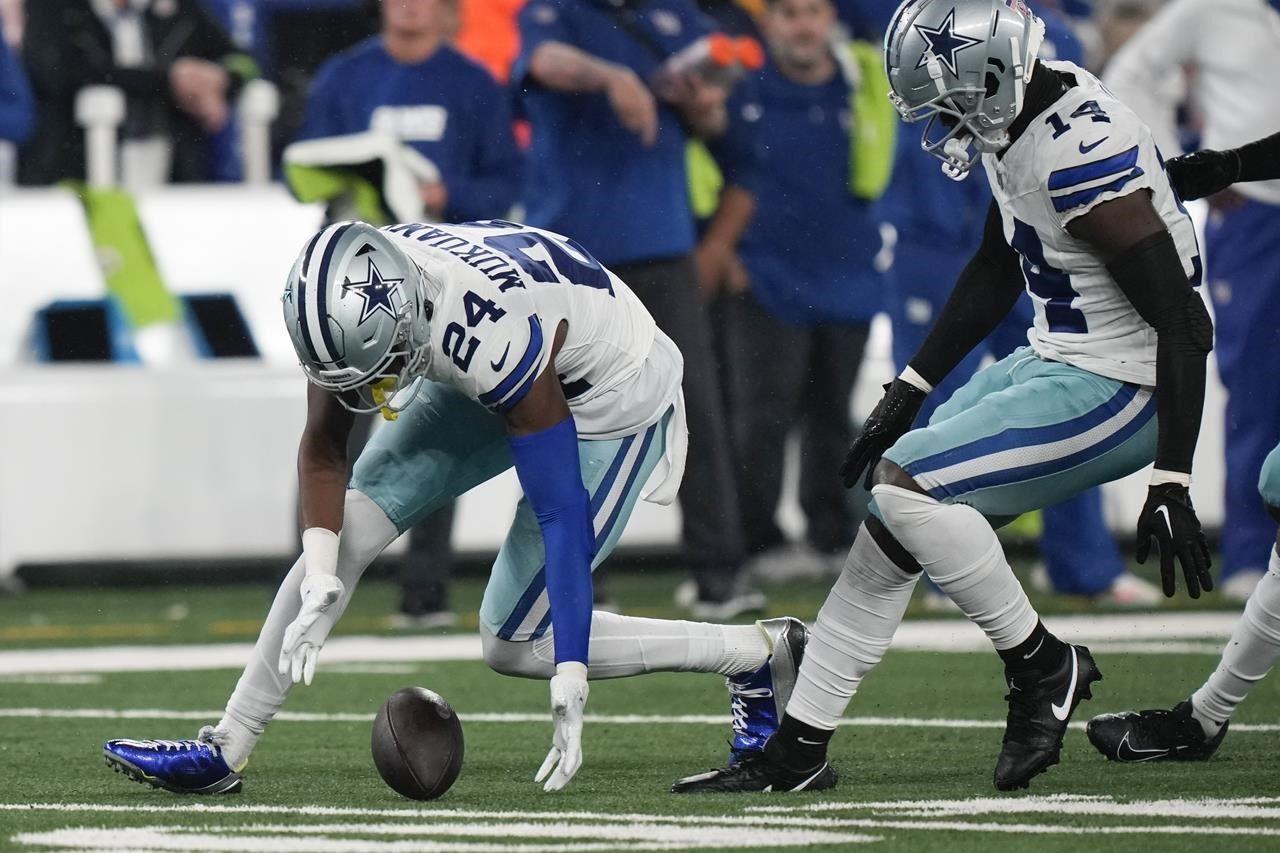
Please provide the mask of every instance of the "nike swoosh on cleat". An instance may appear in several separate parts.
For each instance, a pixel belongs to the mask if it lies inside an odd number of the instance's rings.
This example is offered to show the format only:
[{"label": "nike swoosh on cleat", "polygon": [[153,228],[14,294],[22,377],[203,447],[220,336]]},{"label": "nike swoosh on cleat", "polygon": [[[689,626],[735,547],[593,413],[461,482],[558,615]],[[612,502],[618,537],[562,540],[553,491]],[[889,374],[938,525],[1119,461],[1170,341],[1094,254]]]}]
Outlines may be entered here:
[{"label": "nike swoosh on cleat", "polygon": [[496,362],[491,362],[491,367],[495,372],[500,371],[505,364],[507,358],[510,350],[510,343],[508,343],[506,348],[503,353],[501,358]]},{"label": "nike swoosh on cleat", "polygon": [[1021,657],[1024,660],[1028,660],[1039,651],[1043,644],[1045,637],[1042,637],[1041,641],[1037,645],[1031,652]]},{"label": "nike swoosh on cleat", "polygon": [[1126,732],[1116,749],[1116,755],[1119,760],[1129,762],[1138,762],[1147,761],[1162,757],[1170,752],[1166,749],[1135,749],[1129,743],[1129,732]]},{"label": "nike swoosh on cleat", "polygon": [[827,768],[827,764],[825,762],[815,773],[799,785],[791,789],[793,791],[803,791]]},{"label": "nike swoosh on cleat", "polygon": [[1082,142],[1079,143],[1078,147],[1080,154],[1087,154],[1107,140],[1110,137],[1103,137],[1103,138],[1089,145]]},{"label": "nike swoosh on cleat", "polygon": [[1070,716],[1072,700],[1077,682],[1078,672],[1078,661],[1075,647],[1071,645],[1072,672],[1070,682],[1066,691],[1063,704],[1051,703],[1052,714],[1060,721],[1066,721]]},{"label": "nike swoosh on cleat", "polygon": [[1155,508],[1155,514],[1162,515],[1164,519],[1171,538],[1173,537],[1173,533],[1169,516],[1168,509],[1164,504]]},{"label": "nike swoosh on cleat", "polygon": [[801,737],[797,737],[798,742],[803,744],[815,746],[820,746],[824,745],[820,742],[812,741]]}]

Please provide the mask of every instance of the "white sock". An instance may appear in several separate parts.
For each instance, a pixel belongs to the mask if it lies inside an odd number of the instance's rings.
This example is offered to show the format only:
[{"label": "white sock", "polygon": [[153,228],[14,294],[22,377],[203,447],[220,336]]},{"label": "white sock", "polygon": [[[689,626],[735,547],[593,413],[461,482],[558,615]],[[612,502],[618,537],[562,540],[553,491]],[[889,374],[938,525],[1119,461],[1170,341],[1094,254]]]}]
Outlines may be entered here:
[{"label": "white sock", "polygon": [[972,621],[982,628],[997,650],[1013,648],[1030,636],[1039,619],[1004,556],[994,530],[977,510],[961,504],[946,505],[926,495],[891,485],[876,485],[872,491],[886,526],[897,540],[921,565],[931,578]]},{"label": "white sock", "polygon": [[[766,633],[756,625],[720,625],[679,620],[650,619],[597,611],[593,613],[589,648],[589,674],[592,680],[632,676],[643,673],[667,671],[688,671],[714,673],[730,676],[752,671],[764,665],[772,654]],[[522,677],[549,678],[555,673],[553,632],[549,631],[537,640],[521,642],[502,641],[486,635],[486,658],[497,671]]]},{"label": "white sock", "polygon": [[[292,685],[288,676],[281,676],[278,671],[279,656],[285,629],[296,617],[301,605],[299,589],[305,571],[301,556],[282,583],[269,612],[249,661],[227,704],[224,716],[217,726],[226,736],[222,756],[233,769],[242,766],[267,725],[280,709]],[[344,593],[331,612],[335,622],[343,613],[363,572],[374,558],[396,538],[398,532],[380,508],[361,492],[347,491],[336,574],[344,585]]]},{"label": "white sock", "polygon": [[841,573],[819,613],[813,627],[794,691],[786,707],[787,714],[807,724],[826,730],[834,729],[863,678],[882,659],[906,610],[920,573],[905,573],[886,555],[863,524],[860,529]]},{"label": "white sock", "polygon": [[1280,655],[1280,552],[1273,550],[1268,570],[1247,600],[1242,616],[1225,648],[1219,665],[1203,686],[1192,695],[1193,716],[1201,723],[1207,737],[1216,736],[1222,725],[1227,721],[1255,684],[1266,676]]}]

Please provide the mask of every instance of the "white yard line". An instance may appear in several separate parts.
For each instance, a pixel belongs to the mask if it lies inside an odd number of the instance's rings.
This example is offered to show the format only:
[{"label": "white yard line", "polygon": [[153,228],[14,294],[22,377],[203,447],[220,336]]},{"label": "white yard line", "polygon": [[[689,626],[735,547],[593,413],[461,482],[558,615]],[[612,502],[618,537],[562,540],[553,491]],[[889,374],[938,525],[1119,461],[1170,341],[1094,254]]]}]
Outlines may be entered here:
[{"label": "white yard line", "polygon": [[1018,814],[1070,814],[1075,815],[1191,819],[1231,819],[1280,821],[1280,798],[1269,797],[1237,799],[1194,798],[1125,802],[1099,796],[1052,795],[1009,798],[983,797],[948,800],[916,800],[825,802],[793,806],[747,806],[744,811],[755,814],[807,814],[862,811],[889,812],[901,817],[957,817]]},{"label": "white yard line", "polygon": [[[979,797],[966,800],[906,800],[808,804],[797,811],[837,810],[873,814],[867,817],[836,817],[765,813],[751,806],[743,813],[716,815],[669,815],[413,808],[385,809],[212,804],[118,805],[46,803],[0,804],[0,811],[37,811],[68,814],[91,813],[165,814],[190,823],[157,827],[70,827],[17,834],[8,839],[15,844],[70,849],[226,850],[317,851],[332,853],[365,850],[459,850],[471,853],[548,853],[553,850],[665,850],[719,847],[784,847],[819,844],[840,845],[881,839],[852,831],[860,829],[1017,835],[1117,836],[1280,837],[1280,826],[1187,821],[1232,820],[1274,821],[1280,818],[1279,798],[1261,798],[1119,801],[1111,797],[1061,796],[1010,798]],[[954,819],[995,814],[1088,815],[1150,820],[1176,816],[1182,823],[1080,825],[1046,822],[1009,823]],[[242,825],[210,825],[208,818],[216,815],[277,817],[277,822]],[[281,823],[284,818],[327,818],[326,822]]]},{"label": "white yard line", "polygon": [[[1057,634],[1100,651],[1156,653],[1217,653],[1239,618],[1235,612],[1109,614],[1049,617],[1044,620]],[[239,669],[247,661],[253,647],[250,643],[220,643],[216,644],[103,646],[0,651],[0,675]],[[433,636],[353,636],[332,638],[325,645],[322,668],[327,664],[392,663],[482,660],[482,651],[478,634]],[[961,652],[990,651],[990,644],[978,628],[964,619],[906,621],[899,629],[892,648],[900,650]]]},{"label": "white yard line", "polygon": [[[0,718],[35,719],[148,720],[165,721],[185,720],[214,721],[222,717],[222,710],[59,708],[14,707],[0,709]],[[976,729],[1002,730],[1006,724],[1001,720],[872,716],[857,716],[841,719],[840,727]],[[639,725],[729,725],[731,718],[727,715],[629,715],[589,714],[584,718],[588,724]],[[275,718],[275,722],[336,723],[371,723],[375,714],[366,712],[298,712],[282,711]],[[550,718],[544,713],[508,712],[477,712],[458,714],[464,723],[543,724]],[[1280,733],[1280,724],[1233,724],[1230,731],[1246,733]],[[1085,722],[1072,722],[1070,728],[1084,730]]]}]

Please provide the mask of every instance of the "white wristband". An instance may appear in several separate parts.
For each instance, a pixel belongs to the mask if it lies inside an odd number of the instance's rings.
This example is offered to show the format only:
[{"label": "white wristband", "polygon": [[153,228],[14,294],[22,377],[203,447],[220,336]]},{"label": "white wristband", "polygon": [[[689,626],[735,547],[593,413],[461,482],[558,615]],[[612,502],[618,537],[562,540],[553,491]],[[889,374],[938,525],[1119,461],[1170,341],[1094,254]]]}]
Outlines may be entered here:
[{"label": "white wristband", "polygon": [[908,365],[900,374],[898,378],[927,394],[933,390],[933,386],[917,373],[913,368]]},{"label": "white wristband", "polygon": [[1187,473],[1169,471],[1165,471],[1160,469],[1153,469],[1150,484],[1152,486],[1167,484],[1175,484],[1189,488],[1191,484],[1191,475]]},{"label": "white wristband", "polygon": [[588,668],[585,663],[574,661],[567,661],[556,664],[556,670],[558,675],[573,676],[585,681],[588,676]]},{"label": "white wristband", "polygon": [[310,527],[302,532],[303,557],[306,576],[321,574],[335,575],[339,548],[339,534],[322,527]]}]

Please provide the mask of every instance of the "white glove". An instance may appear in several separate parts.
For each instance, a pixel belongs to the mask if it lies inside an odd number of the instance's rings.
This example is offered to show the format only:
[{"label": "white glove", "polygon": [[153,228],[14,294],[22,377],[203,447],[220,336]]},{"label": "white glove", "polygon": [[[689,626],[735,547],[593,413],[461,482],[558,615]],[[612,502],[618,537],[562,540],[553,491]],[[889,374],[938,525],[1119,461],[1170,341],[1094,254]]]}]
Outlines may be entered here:
[{"label": "white glove", "polygon": [[562,790],[572,778],[582,764],[582,750],[581,745],[584,711],[589,691],[585,666],[579,663],[559,664],[557,673],[550,681],[551,706],[554,728],[553,745],[535,777],[535,782],[546,780],[544,790],[548,792]]},{"label": "white glove", "polygon": [[279,675],[290,676],[293,683],[303,682],[307,685],[312,684],[319,652],[334,623],[334,618],[328,612],[344,593],[344,584],[333,574],[311,574],[304,578],[300,588],[302,603],[298,616],[285,630],[278,665]]}]

